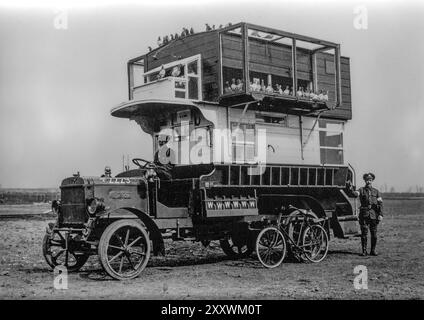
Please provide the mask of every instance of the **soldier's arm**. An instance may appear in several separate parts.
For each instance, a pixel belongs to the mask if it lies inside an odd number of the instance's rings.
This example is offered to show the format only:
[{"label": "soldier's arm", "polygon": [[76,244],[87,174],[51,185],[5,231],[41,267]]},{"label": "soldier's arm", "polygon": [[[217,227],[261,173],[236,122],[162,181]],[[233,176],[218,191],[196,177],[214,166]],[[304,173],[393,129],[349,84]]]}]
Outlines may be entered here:
[{"label": "soldier's arm", "polygon": [[359,197],[360,195],[360,190],[361,188],[357,190],[353,190],[352,195],[356,197]]}]

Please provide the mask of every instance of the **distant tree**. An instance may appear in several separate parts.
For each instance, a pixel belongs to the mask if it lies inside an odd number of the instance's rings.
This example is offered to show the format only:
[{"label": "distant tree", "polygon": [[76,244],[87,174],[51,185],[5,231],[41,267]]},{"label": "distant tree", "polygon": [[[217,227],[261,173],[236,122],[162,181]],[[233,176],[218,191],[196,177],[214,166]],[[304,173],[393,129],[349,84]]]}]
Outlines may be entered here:
[{"label": "distant tree", "polygon": [[390,193],[395,193],[396,192],[394,187],[392,186],[390,189]]}]

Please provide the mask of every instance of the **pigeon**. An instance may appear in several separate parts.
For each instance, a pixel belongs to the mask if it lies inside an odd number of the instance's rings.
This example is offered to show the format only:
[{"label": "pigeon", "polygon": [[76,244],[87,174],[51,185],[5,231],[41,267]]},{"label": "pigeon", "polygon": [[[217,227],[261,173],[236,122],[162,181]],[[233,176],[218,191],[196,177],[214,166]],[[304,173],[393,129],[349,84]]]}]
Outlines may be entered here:
[{"label": "pigeon", "polygon": [[215,25],[214,26],[213,24],[212,29],[215,30]]},{"label": "pigeon", "polygon": [[266,88],[266,93],[268,94],[272,94],[274,90],[273,89],[271,84],[269,83],[267,87]]},{"label": "pigeon", "polygon": [[243,81],[241,79],[237,79],[237,83],[236,88],[237,91],[242,91],[243,89]]},{"label": "pigeon", "polygon": [[206,31],[210,31],[213,29],[209,26],[210,25],[206,23],[205,25],[206,27]]},{"label": "pigeon", "polygon": [[180,36],[176,33],[175,32],[174,38],[176,41],[179,37]]},{"label": "pigeon", "polygon": [[159,79],[164,78],[166,72],[163,64],[161,67],[161,70],[159,72],[159,76],[158,74]]},{"label": "pigeon", "polygon": [[171,33],[170,38],[171,41],[174,40],[174,35],[172,34]]},{"label": "pigeon", "polygon": [[160,46],[162,45],[161,37],[159,36],[157,40],[157,45]]},{"label": "pigeon", "polygon": [[301,87],[300,86],[297,92],[297,96],[299,97],[303,97],[303,88]]},{"label": "pigeon", "polygon": [[194,30],[191,26],[190,30],[190,34],[194,34]]},{"label": "pigeon", "polygon": [[258,31],[254,30],[253,30],[251,34],[253,36],[257,37],[261,37]]},{"label": "pigeon", "polygon": [[223,27],[223,25],[221,23],[219,26],[219,29],[222,29]]},{"label": "pigeon", "polygon": [[231,88],[234,92],[235,91],[237,87],[236,83],[236,79],[234,77],[232,80]]},{"label": "pigeon", "polygon": [[254,92],[255,91],[260,91],[261,87],[259,81],[260,80],[256,78],[255,80],[254,78],[254,82],[252,86]]},{"label": "pigeon", "polygon": [[328,101],[329,99],[328,95],[328,91],[327,90],[325,94],[323,94],[323,99],[324,101]]},{"label": "pigeon", "polygon": [[177,77],[180,76],[181,72],[180,64],[179,66],[175,66],[172,70],[172,75],[173,77]]},{"label": "pigeon", "polygon": [[226,81],[225,84],[224,93],[232,93],[232,90],[231,89],[228,81]]},{"label": "pigeon", "polygon": [[163,39],[163,44],[167,44],[169,41],[169,40],[168,36],[164,36]]},{"label": "pigeon", "polygon": [[277,89],[278,93],[282,95],[283,93],[282,86],[279,84],[277,84]]},{"label": "pigeon", "polygon": [[152,51],[152,47],[149,46],[148,49],[150,53]]}]

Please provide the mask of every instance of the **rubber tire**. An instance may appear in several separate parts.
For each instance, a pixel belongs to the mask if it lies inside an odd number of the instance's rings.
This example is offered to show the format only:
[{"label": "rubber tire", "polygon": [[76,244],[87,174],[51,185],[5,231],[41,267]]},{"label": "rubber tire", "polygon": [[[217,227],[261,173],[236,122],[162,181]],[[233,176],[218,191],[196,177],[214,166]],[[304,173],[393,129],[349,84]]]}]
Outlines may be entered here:
[{"label": "rubber tire", "polygon": [[329,239],[326,230],[320,225],[312,225],[314,226],[310,226],[305,229],[302,236],[302,243],[304,243],[307,230],[313,228],[318,228],[322,230],[325,236],[326,246],[325,254],[318,260],[311,259],[308,255],[304,254],[306,260],[313,263],[317,263],[322,261],[327,255],[329,247]]},{"label": "rubber tire", "polygon": [[[122,219],[114,222],[109,225],[104,231],[100,239],[98,249],[98,253],[101,265],[108,275],[115,279],[119,280],[123,280],[132,279],[138,277],[144,269],[149,261],[151,249],[151,245],[149,237],[147,232],[143,226],[139,221],[135,220],[126,219]],[[107,262],[107,252],[109,241],[112,236],[116,231],[125,226],[130,226],[139,229],[145,238],[146,242],[146,252],[145,259],[139,268],[136,273],[128,277],[120,275],[111,268]]]},{"label": "rubber tire", "polygon": [[[256,244],[255,246],[258,259],[264,267],[272,269],[278,267],[282,263],[286,256],[287,252],[287,245],[283,234],[278,228],[274,227],[267,227],[263,229],[262,229],[258,235],[256,240]],[[282,239],[283,248],[283,253],[281,258],[277,263],[273,265],[269,265],[264,262],[260,256],[258,246],[259,248],[259,243],[260,239],[264,233],[268,231],[269,230],[275,230],[279,235]]]},{"label": "rubber tire", "polygon": [[[54,264],[48,257],[48,241],[50,237],[46,234],[43,239],[42,250],[43,251],[43,255],[48,265],[53,269],[58,266],[60,265],[58,264]],[[78,259],[76,264],[70,268],[68,266],[67,271],[70,272],[76,272],[82,268],[88,259],[89,258],[89,254],[85,255],[83,255]]]}]

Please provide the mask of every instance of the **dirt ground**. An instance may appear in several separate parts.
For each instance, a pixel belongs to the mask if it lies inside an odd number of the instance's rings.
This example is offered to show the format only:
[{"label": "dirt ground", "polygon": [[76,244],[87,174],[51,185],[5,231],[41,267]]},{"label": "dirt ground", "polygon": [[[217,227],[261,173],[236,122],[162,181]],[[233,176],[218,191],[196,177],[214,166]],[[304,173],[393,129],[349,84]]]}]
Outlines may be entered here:
[{"label": "dirt ground", "polygon": [[[183,242],[166,242],[166,257],[153,257],[139,278],[121,282],[113,280],[103,272],[96,256],[92,257],[79,273],[69,274],[68,290],[56,290],[53,286],[53,273],[44,261],[41,251],[41,244],[46,224],[51,219],[40,217],[29,217],[17,219],[4,218],[0,220],[0,299],[196,299],[398,299],[424,299],[424,200],[385,200],[385,219],[379,226],[378,257],[359,257],[360,239],[356,237],[345,239],[331,239],[329,253],[326,259],[318,264],[291,262],[284,262],[280,267],[271,270],[263,268],[253,253],[250,258],[236,261],[228,260],[216,243],[205,249],[199,243]],[[368,271],[368,289],[356,290],[353,283],[355,277],[354,268],[358,265],[365,265]],[[46,208],[36,207],[32,210],[43,212]]]}]

